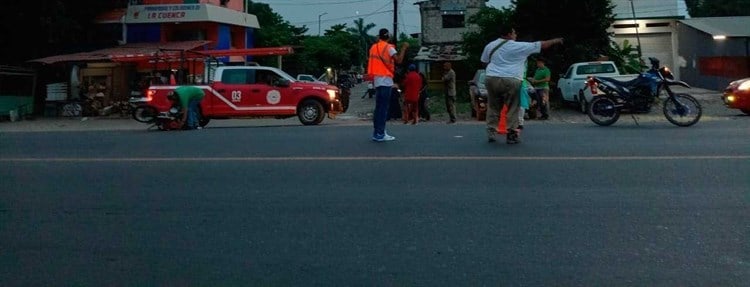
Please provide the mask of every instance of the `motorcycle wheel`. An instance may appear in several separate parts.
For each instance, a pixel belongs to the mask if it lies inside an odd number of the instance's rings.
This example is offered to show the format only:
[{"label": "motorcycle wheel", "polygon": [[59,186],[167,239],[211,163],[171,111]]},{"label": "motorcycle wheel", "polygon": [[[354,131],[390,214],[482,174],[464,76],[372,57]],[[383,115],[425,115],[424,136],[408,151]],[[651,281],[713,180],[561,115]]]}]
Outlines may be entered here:
[{"label": "motorcycle wheel", "polygon": [[133,119],[139,122],[144,123],[153,123],[156,121],[158,114],[158,110],[154,107],[146,105],[143,105],[136,108],[132,111],[132,115]]},{"label": "motorcycle wheel", "polygon": [[615,102],[611,99],[607,97],[603,96],[599,96],[594,98],[588,107],[587,113],[590,119],[595,123],[601,126],[608,126],[613,124],[619,119],[620,115],[620,110],[615,106]]},{"label": "motorcycle wheel", "polygon": [[663,112],[668,121],[677,126],[684,127],[692,126],[699,121],[702,115],[702,108],[699,102],[695,98],[688,94],[674,94],[674,96],[666,99],[663,106]]}]

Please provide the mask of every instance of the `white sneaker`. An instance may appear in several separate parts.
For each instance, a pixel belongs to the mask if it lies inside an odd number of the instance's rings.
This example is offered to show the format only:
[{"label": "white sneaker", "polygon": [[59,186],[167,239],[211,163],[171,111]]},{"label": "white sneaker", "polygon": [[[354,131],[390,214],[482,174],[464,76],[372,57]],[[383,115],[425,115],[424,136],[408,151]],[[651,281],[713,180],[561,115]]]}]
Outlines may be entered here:
[{"label": "white sneaker", "polygon": [[396,139],[395,137],[387,134],[383,137],[383,141],[392,141]]}]

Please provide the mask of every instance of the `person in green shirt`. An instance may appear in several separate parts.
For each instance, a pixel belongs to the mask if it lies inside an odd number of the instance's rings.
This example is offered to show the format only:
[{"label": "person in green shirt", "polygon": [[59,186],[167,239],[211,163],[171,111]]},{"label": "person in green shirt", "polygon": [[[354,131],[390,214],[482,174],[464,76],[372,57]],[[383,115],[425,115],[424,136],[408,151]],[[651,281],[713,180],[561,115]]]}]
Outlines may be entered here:
[{"label": "person in green shirt", "polygon": [[200,108],[200,104],[205,95],[203,90],[194,86],[180,86],[173,91],[168,95],[168,99],[179,103],[183,111],[180,123],[187,129],[195,129],[200,128],[199,125],[198,112]]},{"label": "person in green shirt", "polygon": [[549,83],[551,78],[551,74],[550,70],[546,66],[546,60],[540,56],[536,58],[536,64],[537,68],[533,77],[528,78],[529,82],[534,86],[536,93],[536,98],[538,110],[540,110],[542,114],[540,118],[542,120],[547,120],[549,117]]}]

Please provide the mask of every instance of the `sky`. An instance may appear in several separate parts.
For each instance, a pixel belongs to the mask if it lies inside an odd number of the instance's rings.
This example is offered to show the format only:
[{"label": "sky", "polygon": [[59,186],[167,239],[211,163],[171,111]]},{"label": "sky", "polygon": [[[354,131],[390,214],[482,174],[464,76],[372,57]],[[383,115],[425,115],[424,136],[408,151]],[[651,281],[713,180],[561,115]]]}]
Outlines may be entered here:
[{"label": "sky", "polygon": [[[321,33],[333,25],[346,23],[348,27],[353,27],[353,21],[361,17],[365,19],[365,23],[373,23],[377,26],[371,30],[374,35],[378,29],[385,27],[391,30],[393,26],[393,0],[264,0],[258,0],[253,2],[269,4],[273,11],[279,14],[293,25],[298,26],[307,25],[309,35],[318,35],[318,18],[320,14]],[[414,6],[415,0],[399,0],[398,16],[398,24],[399,34],[403,32],[408,34],[420,32],[420,17],[417,4]],[[486,5],[500,8],[509,5],[510,0],[489,0]]]}]

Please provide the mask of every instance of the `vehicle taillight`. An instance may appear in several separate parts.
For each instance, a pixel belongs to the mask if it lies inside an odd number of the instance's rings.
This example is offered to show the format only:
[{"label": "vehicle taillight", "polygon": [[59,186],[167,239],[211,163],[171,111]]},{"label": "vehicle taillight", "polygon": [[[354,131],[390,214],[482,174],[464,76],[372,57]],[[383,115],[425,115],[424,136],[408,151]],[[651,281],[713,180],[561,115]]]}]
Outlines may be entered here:
[{"label": "vehicle taillight", "polygon": [[156,90],[153,90],[149,89],[148,91],[147,89],[146,95],[146,99],[147,101],[151,101],[152,100],[154,95],[156,94]]},{"label": "vehicle taillight", "polygon": [[586,82],[590,89],[592,94],[597,94],[598,92],[598,88],[595,80],[594,77],[590,76],[589,75]]}]

